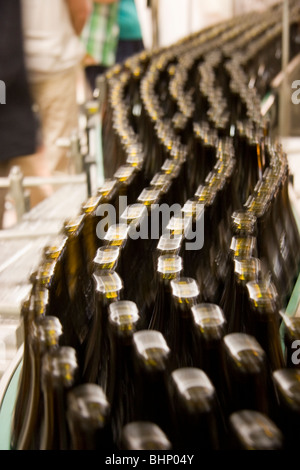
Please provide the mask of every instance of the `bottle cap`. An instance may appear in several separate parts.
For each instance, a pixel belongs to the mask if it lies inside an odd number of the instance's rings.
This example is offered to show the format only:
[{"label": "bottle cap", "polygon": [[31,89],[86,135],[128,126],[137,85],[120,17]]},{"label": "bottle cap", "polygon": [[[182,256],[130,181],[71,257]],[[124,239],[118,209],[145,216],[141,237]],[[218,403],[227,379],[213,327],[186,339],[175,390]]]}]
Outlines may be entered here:
[{"label": "bottle cap", "polygon": [[[280,316],[281,316],[284,327],[284,333],[292,340],[300,340],[300,317],[296,316],[290,316],[281,312],[280,311]],[[300,343],[299,341],[299,345],[300,347]]]},{"label": "bottle cap", "polygon": [[128,184],[132,179],[136,172],[136,168],[133,166],[128,164],[124,164],[119,167],[115,173],[114,176],[120,183],[126,183]]},{"label": "bottle cap", "polygon": [[157,250],[160,252],[165,253],[171,253],[175,254],[179,252],[181,248],[181,245],[183,240],[183,236],[180,234],[176,234],[164,233],[166,234],[162,234],[160,238],[157,246]]},{"label": "bottle cap", "polygon": [[133,223],[134,224],[141,223],[144,219],[147,214],[147,210],[144,204],[139,203],[135,203],[128,206],[127,207],[121,215],[120,218],[120,223],[129,225]]},{"label": "bottle cap", "polygon": [[122,435],[123,446],[128,450],[170,450],[172,446],[169,440],[165,434],[158,425],[153,423],[144,421],[134,422],[126,424],[124,427]]},{"label": "bottle cap", "polygon": [[179,303],[183,303],[190,304],[191,300],[195,300],[199,295],[199,288],[197,283],[193,278],[182,277],[184,278],[176,279],[171,281],[171,285],[173,296],[177,299]]},{"label": "bottle cap", "polygon": [[188,216],[185,216],[185,214],[184,214],[177,216],[173,216],[168,223],[166,227],[166,230],[170,232],[171,235],[176,235],[174,234],[180,235],[184,235],[188,231],[191,226],[192,222],[192,217]]},{"label": "bottle cap", "polygon": [[215,398],[215,389],[211,381],[203,370],[193,367],[188,367],[186,368],[182,368],[175,370],[171,373],[171,377],[179,395],[183,398],[189,409],[195,412],[207,412],[211,410],[212,403]]},{"label": "bottle cap", "polygon": [[240,211],[235,211],[232,215],[231,219],[231,223],[234,235],[240,235],[238,236],[245,235],[254,235],[256,228],[257,220],[254,214],[245,210],[238,210]]},{"label": "bottle cap", "polygon": [[42,286],[41,286],[37,289],[36,289],[33,297],[34,307],[35,316],[38,318],[39,317],[45,316],[49,313],[50,305],[50,293],[48,289]]},{"label": "bottle cap", "polygon": [[101,201],[101,196],[91,196],[82,206],[82,211],[84,214],[88,214],[92,213],[96,210],[99,205]]},{"label": "bottle cap", "polygon": [[133,333],[134,326],[136,325],[140,318],[139,313],[137,306],[134,302],[130,301],[117,301],[110,304],[109,309],[109,320],[111,324],[117,326],[119,330],[125,331],[129,331]]},{"label": "bottle cap", "polygon": [[218,305],[210,303],[202,303],[195,305],[191,308],[194,322],[198,328],[200,333],[204,340],[218,340],[222,338],[225,334],[226,326],[226,320],[224,314],[222,310]]},{"label": "bottle cap", "polygon": [[156,173],[150,182],[150,186],[154,188],[160,189],[160,193],[165,194],[169,189],[171,185],[171,180],[170,176],[165,173],[161,171]]},{"label": "bottle cap", "polygon": [[257,246],[257,241],[256,237],[250,236],[235,236],[231,238],[230,250],[234,259],[246,259],[254,256],[256,252]]},{"label": "bottle cap", "polygon": [[181,169],[181,164],[177,160],[167,159],[166,159],[161,167],[161,171],[162,171],[172,179],[177,177],[178,176]]},{"label": "bottle cap", "polygon": [[114,269],[118,260],[120,252],[120,248],[117,246],[113,245],[109,245],[107,246],[101,247],[97,250],[96,255],[93,261],[94,269],[98,268],[107,270]]},{"label": "bottle cap", "polygon": [[273,314],[277,313],[278,301],[278,295],[275,287],[273,283],[269,281],[261,280],[256,281],[251,281],[246,284],[247,289],[249,298],[252,306],[254,310],[258,313],[263,314]]},{"label": "bottle cap", "polygon": [[57,267],[57,259],[53,258],[49,258],[51,259],[45,261],[41,263],[38,269],[37,278],[37,280],[40,286],[49,288]]},{"label": "bottle cap", "polygon": [[253,281],[259,281],[261,274],[261,263],[259,259],[254,257],[250,257],[246,259],[240,259],[238,258],[234,260],[234,270],[237,281],[244,284]]},{"label": "bottle cap", "polygon": [[46,346],[50,346],[58,344],[59,339],[63,332],[62,324],[58,318],[54,316],[47,315],[47,316],[40,317],[35,320],[32,326],[32,331],[35,339],[40,342]]},{"label": "bottle cap", "polygon": [[148,188],[144,188],[140,194],[137,199],[138,203],[145,204],[143,205],[148,206],[159,203],[158,202],[160,197],[160,190],[152,188],[153,187],[146,187]]},{"label": "bottle cap", "polygon": [[291,410],[299,415],[300,407],[300,369],[285,368],[284,369],[280,369],[273,372],[273,377],[276,388],[279,395],[279,398],[282,403]]},{"label": "bottle cap", "polygon": [[136,352],[138,356],[146,366],[146,367],[150,369],[159,368],[165,368],[166,359],[167,361],[170,354],[170,350],[163,335],[159,331],[153,330],[141,330],[134,333],[133,340]]},{"label": "bottle cap", "polygon": [[94,428],[102,428],[104,425],[110,413],[110,405],[102,388],[95,384],[88,383],[79,385],[69,392],[67,404],[68,406],[68,414],[70,413],[78,420],[83,420],[88,429],[91,425]]},{"label": "bottle cap", "polygon": [[177,277],[182,270],[183,268],[183,261],[181,257],[177,255],[163,255],[158,258],[157,269],[158,273],[159,273],[164,276],[163,277],[167,279],[173,279],[175,274]]},{"label": "bottle cap", "polygon": [[282,433],[275,424],[269,417],[255,410],[243,410],[232,413],[229,418],[229,421],[235,435],[242,444],[243,449],[248,450],[280,450],[283,446],[283,437]]},{"label": "bottle cap", "polygon": [[97,194],[103,198],[104,197],[106,198],[111,193],[114,191],[118,183],[118,182],[116,178],[112,178],[110,179],[106,179],[101,186],[97,190]]},{"label": "bottle cap", "polygon": [[54,379],[63,379],[64,385],[69,387],[73,385],[75,379],[75,375],[78,369],[78,365],[77,361],[76,352],[74,348],[66,346],[61,346],[53,351],[46,353],[43,357],[43,362],[42,367],[44,376],[48,374]]},{"label": "bottle cap", "polygon": [[93,276],[96,286],[96,292],[102,295],[107,299],[116,299],[119,295],[123,287],[123,283],[119,275],[115,271],[111,270],[105,270],[94,273]]},{"label": "bottle cap", "polygon": [[141,169],[145,160],[145,155],[139,150],[137,149],[135,152],[134,150],[131,145],[131,147],[126,149],[127,156],[126,159],[126,163],[137,169]]},{"label": "bottle cap", "polygon": [[184,217],[191,217],[194,219],[199,219],[200,217],[204,212],[204,206],[205,205],[200,202],[198,197],[194,197],[190,199],[183,205],[182,212],[184,215]]},{"label": "bottle cap", "polygon": [[230,358],[231,358],[239,373],[246,373],[255,374],[261,371],[262,367],[265,364],[266,356],[264,351],[254,336],[243,333],[232,333],[226,335],[223,340],[224,342],[225,350]]},{"label": "bottle cap", "polygon": [[110,245],[121,247],[123,246],[126,241],[128,237],[128,235],[129,227],[125,224],[114,224],[109,227],[106,234],[104,238],[106,242]]},{"label": "bottle cap", "polygon": [[44,247],[44,254],[46,259],[58,259],[63,252],[64,249],[66,245],[67,237],[63,236],[64,235],[59,235],[52,240],[51,240],[49,244]]},{"label": "bottle cap", "polygon": [[205,208],[213,205],[215,201],[217,192],[216,193],[215,189],[206,185],[200,185],[197,189],[194,195],[198,198],[199,202],[199,203],[204,204]]},{"label": "bottle cap", "polygon": [[73,218],[66,221],[65,220],[64,227],[64,233],[68,236],[76,236],[81,228],[84,218],[84,213]]}]

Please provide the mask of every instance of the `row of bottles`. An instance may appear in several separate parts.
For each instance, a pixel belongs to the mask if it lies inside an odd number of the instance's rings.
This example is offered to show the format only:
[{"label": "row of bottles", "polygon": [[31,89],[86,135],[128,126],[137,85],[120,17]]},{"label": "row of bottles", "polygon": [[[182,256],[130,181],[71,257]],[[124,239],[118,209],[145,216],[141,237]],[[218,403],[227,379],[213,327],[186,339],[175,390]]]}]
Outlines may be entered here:
[{"label": "row of bottles", "polygon": [[[33,293],[23,308],[24,322],[29,328],[24,350],[24,359],[11,439],[12,448],[23,450],[30,449],[53,450],[80,449],[121,450],[132,444],[130,436],[134,429],[147,423],[149,434],[138,445],[145,449],[211,449],[218,450],[235,448],[237,437],[245,447],[248,437],[255,440],[249,448],[292,449],[299,436],[299,366],[285,364],[280,347],[276,342],[278,330],[265,325],[266,319],[252,320],[258,324],[251,333],[229,332],[224,312],[217,304],[199,303],[199,290],[195,279],[178,276],[179,258],[175,254],[173,262],[163,254],[164,272],[177,271],[170,279],[171,288],[166,291],[169,296],[169,318],[161,325],[154,321],[148,329],[141,329],[139,312],[134,302],[119,299],[114,295],[107,295],[110,299],[102,313],[107,323],[103,330],[108,340],[95,344],[93,364],[98,373],[87,377],[82,374],[78,351],[71,347],[61,345],[63,329],[57,317],[39,314],[33,304]],[[263,316],[264,292],[248,296],[259,301],[250,313]],[[105,343],[105,365],[97,351],[100,345]],[[286,321],[286,337],[296,329]],[[101,277],[105,279],[113,273],[104,270]],[[166,310],[156,311],[156,317],[165,315]],[[244,419],[245,429],[238,426]],[[250,291],[254,286],[251,282],[247,284]],[[257,431],[248,436],[253,426]],[[268,292],[268,303],[272,297]]]},{"label": "row of bottles", "polygon": [[[78,216],[66,222],[57,238],[45,248],[39,269],[32,276],[32,291],[22,310],[24,329],[24,355],[11,433],[11,448],[16,449],[93,449],[114,450],[291,449],[299,437],[299,364],[293,360],[295,340],[299,339],[299,321],[284,312],[300,269],[300,239],[288,192],[289,176],[286,154],[270,139],[268,124],[260,115],[260,99],[270,78],[259,68],[281,33],[277,23],[282,11],[279,5],[261,14],[249,14],[210,27],[167,48],[137,55],[108,71],[105,77],[107,92],[104,102],[103,147],[106,180],[91,198],[85,201]],[[300,10],[296,2],[291,2],[291,24],[298,20]],[[276,74],[277,60],[266,66],[268,73]]]}]

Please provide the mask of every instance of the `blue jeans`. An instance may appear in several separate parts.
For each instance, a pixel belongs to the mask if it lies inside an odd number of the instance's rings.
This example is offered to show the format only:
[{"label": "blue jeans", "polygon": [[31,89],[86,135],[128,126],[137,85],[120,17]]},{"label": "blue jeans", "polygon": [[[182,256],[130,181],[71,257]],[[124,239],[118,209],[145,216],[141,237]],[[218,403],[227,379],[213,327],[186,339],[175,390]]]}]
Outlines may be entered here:
[{"label": "blue jeans", "polygon": [[143,41],[142,39],[134,40],[124,40],[120,39],[118,43],[116,58],[116,62],[121,63],[127,59],[127,58],[144,50],[144,46]]}]

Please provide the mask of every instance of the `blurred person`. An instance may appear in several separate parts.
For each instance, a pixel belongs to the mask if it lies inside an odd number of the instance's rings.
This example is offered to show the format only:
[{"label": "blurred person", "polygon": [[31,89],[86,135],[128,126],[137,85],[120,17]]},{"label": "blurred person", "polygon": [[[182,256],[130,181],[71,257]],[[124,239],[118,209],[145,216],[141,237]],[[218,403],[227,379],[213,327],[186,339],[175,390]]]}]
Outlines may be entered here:
[{"label": "blurred person", "polygon": [[[37,135],[38,123],[35,114],[32,109],[33,105],[28,83],[24,59],[21,8],[20,0],[0,0],[0,78],[5,85],[5,93],[4,100],[0,106],[0,177],[8,177],[11,169],[14,165],[18,165],[24,176],[44,176],[43,158],[38,152],[38,140]],[[31,189],[31,204],[35,205],[48,195],[44,187]],[[3,229],[3,218],[5,207],[5,201],[8,190],[3,187],[0,191],[0,228]]]},{"label": "blurred person", "polygon": [[84,27],[81,37],[86,52],[85,57],[83,62],[85,70],[85,76],[92,92],[96,87],[96,80],[97,76],[103,74],[107,69],[115,64],[117,47],[119,34],[118,15],[119,0],[94,0],[92,3],[92,11]]},{"label": "blurred person", "polygon": [[69,138],[73,130],[77,129],[78,124],[77,85],[79,68],[85,52],[80,40],[80,35],[90,13],[90,0],[22,0],[24,45],[26,63],[31,91],[41,123],[41,137],[49,171],[52,175],[58,172],[70,172],[69,162],[66,149],[58,147],[57,143],[58,139]]},{"label": "blurred person", "polygon": [[144,50],[144,45],[140,23],[136,6],[135,0],[120,0],[119,6],[118,23],[120,28],[118,45],[116,57],[116,63],[123,63],[127,58]]}]

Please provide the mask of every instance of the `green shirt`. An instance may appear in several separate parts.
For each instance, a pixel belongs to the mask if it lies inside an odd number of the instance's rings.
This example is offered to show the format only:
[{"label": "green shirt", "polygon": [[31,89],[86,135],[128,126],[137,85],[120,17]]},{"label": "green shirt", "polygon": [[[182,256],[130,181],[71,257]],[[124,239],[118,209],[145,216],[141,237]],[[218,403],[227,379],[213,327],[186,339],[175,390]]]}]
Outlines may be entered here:
[{"label": "green shirt", "polygon": [[117,47],[119,35],[118,16],[118,3],[114,3],[109,5],[99,4],[94,3],[93,6],[92,12],[87,22],[81,35],[81,39],[84,45],[87,54],[91,55],[96,60],[98,64],[109,67],[115,64]]},{"label": "green shirt", "polygon": [[119,11],[118,22],[120,30],[120,39],[134,40],[138,39],[142,39],[142,34],[140,24],[136,7],[135,0],[120,0],[119,7]]}]

